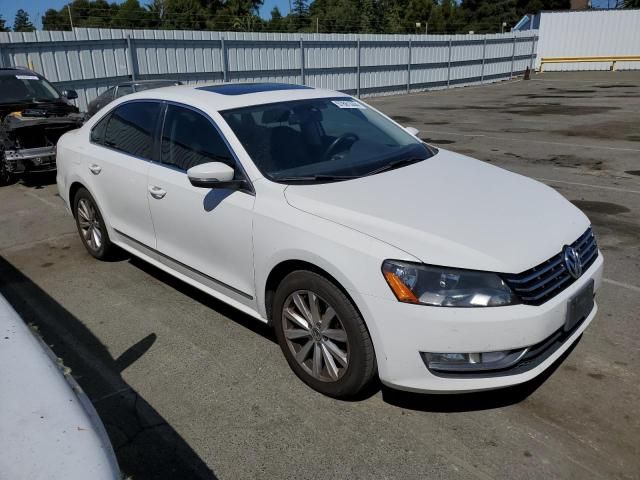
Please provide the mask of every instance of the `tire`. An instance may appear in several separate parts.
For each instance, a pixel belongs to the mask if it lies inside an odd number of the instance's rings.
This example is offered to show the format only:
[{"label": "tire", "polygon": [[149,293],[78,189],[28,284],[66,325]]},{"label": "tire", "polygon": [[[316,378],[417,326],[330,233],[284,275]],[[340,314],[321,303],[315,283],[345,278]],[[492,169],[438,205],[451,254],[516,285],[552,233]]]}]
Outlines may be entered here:
[{"label": "tire", "polygon": [[73,202],[73,211],[79,235],[87,251],[94,257],[101,260],[107,259],[114,250],[114,246],[111,242],[101,213],[95,201],[89,192],[85,188],[80,188],[75,195]]},{"label": "tire", "polygon": [[4,151],[0,150],[0,186],[5,186],[10,185],[15,182],[15,177],[7,170],[5,161],[4,156]]},{"label": "tire", "polygon": [[348,398],[357,395],[370,383],[376,372],[376,363],[374,350],[369,333],[360,314],[347,296],[333,283],[317,273],[300,270],[291,273],[284,278],[278,287],[274,297],[273,312],[273,323],[277,340],[290,367],[299,378],[314,390],[333,398]]}]

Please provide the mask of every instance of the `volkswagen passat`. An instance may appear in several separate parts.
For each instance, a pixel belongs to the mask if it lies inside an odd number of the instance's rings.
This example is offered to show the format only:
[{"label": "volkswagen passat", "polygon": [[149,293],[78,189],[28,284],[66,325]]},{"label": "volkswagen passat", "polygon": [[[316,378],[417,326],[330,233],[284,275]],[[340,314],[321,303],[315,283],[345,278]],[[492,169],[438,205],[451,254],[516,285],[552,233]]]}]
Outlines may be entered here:
[{"label": "volkswagen passat", "polygon": [[174,87],[127,96],[101,111],[78,130],[64,135],[58,144],[58,189],[73,215],[82,241],[91,255],[102,260],[117,246],[273,327],[283,353],[294,372],[311,387],[329,396],[344,397],[358,393],[376,374],[388,386],[413,391],[458,392],[496,388],[524,382],[540,374],[576,341],[597,313],[593,296],[601,281],[603,260],[586,216],[554,190],[538,182],[468,157],[433,147],[416,138],[417,130],[402,127],[368,105],[343,93],[284,84],[227,84]]}]

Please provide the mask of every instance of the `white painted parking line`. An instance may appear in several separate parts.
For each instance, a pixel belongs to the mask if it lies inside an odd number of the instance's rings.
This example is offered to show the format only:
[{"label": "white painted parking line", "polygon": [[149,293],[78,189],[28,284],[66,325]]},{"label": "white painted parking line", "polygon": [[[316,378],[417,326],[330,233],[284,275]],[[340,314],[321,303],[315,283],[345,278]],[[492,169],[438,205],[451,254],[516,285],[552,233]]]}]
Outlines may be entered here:
[{"label": "white painted parking line", "polygon": [[640,292],[640,287],[630,284],[623,282],[621,282],[606,278],[605,279],[604,277],[603,282],[616,286],[624,288],[631,290],[635,292]]},{"label": "white painted parking line", "polygon": [[627,189],[619,187],[614,187],[575,182],[559,180],[550,179],[538,177],[532,177],[535,179],[547,183],[557,183],[573,185],[606,190],[616,191],[625,193],[640,194],[640,190]]}]

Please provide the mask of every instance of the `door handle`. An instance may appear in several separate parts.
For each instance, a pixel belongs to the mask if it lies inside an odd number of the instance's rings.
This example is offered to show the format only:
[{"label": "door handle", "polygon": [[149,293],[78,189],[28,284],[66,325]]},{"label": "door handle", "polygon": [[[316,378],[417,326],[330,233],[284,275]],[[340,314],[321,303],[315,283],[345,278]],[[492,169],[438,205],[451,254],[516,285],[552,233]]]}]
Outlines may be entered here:
[{"label": "door handle", "polygon": [[95,164],[91,164],[89,167],[89,169],[94,175],[98,175],[101,171],[101,167],[99,165]]},{"label": "door handle", "polygon": [[163,189],[157,186],[149,186],[148,190],[152,197],[156,198],[157,199],[163,199],[167,192]]}]

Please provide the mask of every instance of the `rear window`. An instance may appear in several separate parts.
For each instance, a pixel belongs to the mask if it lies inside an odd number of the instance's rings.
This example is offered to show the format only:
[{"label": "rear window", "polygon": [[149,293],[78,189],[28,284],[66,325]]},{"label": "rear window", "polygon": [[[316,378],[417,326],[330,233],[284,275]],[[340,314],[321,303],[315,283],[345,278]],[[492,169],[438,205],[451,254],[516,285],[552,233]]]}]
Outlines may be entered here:
[{"label": "rear window", "polygon": [[103,143],[107,146],[133,156],[145,159],[152,159],[153,136],[160,113],[161,105],[157,102],[138,101],[124,104],[118,107],[111,113],[106,125]]}]

